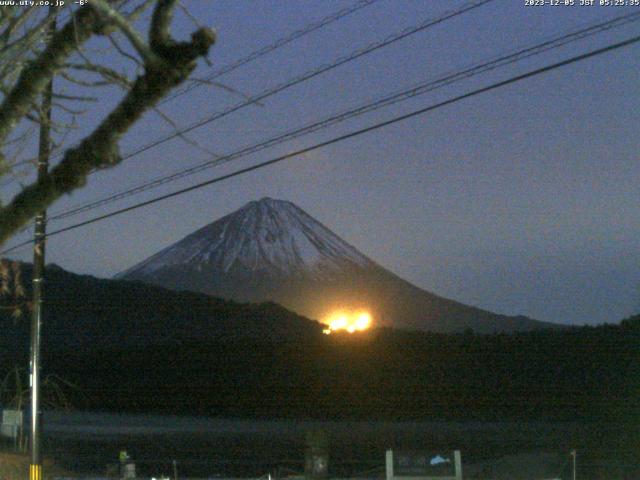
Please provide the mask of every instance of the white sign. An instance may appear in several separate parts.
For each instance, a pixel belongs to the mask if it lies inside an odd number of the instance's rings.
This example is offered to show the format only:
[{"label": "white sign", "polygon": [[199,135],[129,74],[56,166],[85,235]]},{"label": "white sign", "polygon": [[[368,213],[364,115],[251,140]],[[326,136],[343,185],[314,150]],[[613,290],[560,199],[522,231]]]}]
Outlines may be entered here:
[{"label": "white sign", "polygon": [[23,412],[19,410],[5,409],[2,413],[2,423],[0,426],[0,436],[16,439],[18,435],[18,433],[23,423]]}]

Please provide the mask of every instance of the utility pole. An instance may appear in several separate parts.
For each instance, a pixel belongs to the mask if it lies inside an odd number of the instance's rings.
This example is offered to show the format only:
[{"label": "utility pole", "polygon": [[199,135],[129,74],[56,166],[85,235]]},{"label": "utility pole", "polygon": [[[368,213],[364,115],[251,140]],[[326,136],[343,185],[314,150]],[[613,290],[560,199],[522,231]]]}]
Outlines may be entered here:
[{"label": "utility pole", "polygon": [[[41,419],[40,403],[41,397],[40,366],[40,333],[42,320],[43,290],[45,263],[46,222],[46,210],[42,210],[35,216],[33,271],[33,309],[31,323],[30,377],[31,393],[30,457],[29,480],[42,480],[42,457],[40,447]],[[41,106],[38,163],[38,181],[43,180],[48,173],[49,161],[51,147],[50,130],[53,90],[53,75],[43,92]],[[56,7],[50,5],[49,14],[52,18],[47,31],[49,40],[56,30]]]},{"label": "utility pole", "polygon": [[576,480],[576,462],[577,452],[575,449],[571,451],[572,461],[573,480]]}]

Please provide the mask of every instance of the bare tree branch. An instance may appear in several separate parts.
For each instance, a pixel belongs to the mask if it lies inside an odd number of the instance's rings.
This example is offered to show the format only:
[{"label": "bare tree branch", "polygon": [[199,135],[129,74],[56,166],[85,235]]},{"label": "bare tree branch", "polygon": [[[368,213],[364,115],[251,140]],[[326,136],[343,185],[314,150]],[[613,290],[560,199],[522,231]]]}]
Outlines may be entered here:
[{"label": "bare tree branch", "polygon": [[129,87],[133,84],[125,75],[105,66],[92,63],[86,63],[82,64],[69,64],[68,67],[72,69],[94,73],[100,76],[110,83],[116,83],[123,86]]},{"label": "bare tree branch", "polygon": [[114,36],[109,34],[108,39],[113,46],[119,54],[128,59],[132,61],[137,67],[141,67],[142,63],[134,56],[130,54],[122,48]]},{"label": "bare tree branch", "polygon": [[146,63],[152,63],[158,61],[155,53],[147,44],[139,33],[135,29],[128,20],[110,6],[108,2],[104,0],[92,0],[91,6],[96,9],[119,29],[134,47]]},{"label": "bare tree branch", "polygon": [[[60,163],[54,167],[50,173],[24,189],[5,207],[0,209],[0,245],[38,212],[44,209],[61,196],[83,185],[88,174],[95,169],[108,168],[121,162],[118,145],[120,139],[146,111],[153,107],[173,88],[186,80],[194,69],[198,58],[206,55],[215,38],[214,32],[206,27],[193,33],[190,42],[178,42],[172,39],[169,33],[170,21],[175,0],[159,0],[153,13],[148,43],[154,54],[145,59],[144,73],[135,80],[131,88],[122,100],[100,125],[77,146],[66,151]],[[76,39],[84,43],[92,33],[108,33],[110,27],[96,10],[83,7],[75,14],[75,21],[70,22],[52,38],[44,53],[33,63],[39,67],[26,67],[17,84],[26,89],[27,93],[12,91],[0,108],[0,141],[5,138],[15,124],[27,111],[32,100],[42,89],[55,70],[62,67],[66,58],[77,48]],[[23,78],[28,71],[36,78]]]},{"label": "bare tree branch", "polygon": [[141,4],[136,7],[130,12],[125,14],[127,18],[129,21],[133,21],[137,19],[144,11],[148,9],[155,0],[144,0]]},{"label": "bare tree branch", "polygon": [[186,143],[202,151],[208,155],[215,158],[219,158],[222,156],[220,154],[216,153],[200,144],[196,141],[190,138],[185,134],[181,132],[181,130],[177,124],[167,115],[158,107],[154,107],[153,109],[156,114],[163,120],[173,128],[175,134],[182,140]]},{"label": "bare tree branch", "polygon": [[26,115],[57,69],[61,68],[65,59],[76,50],[78,43],[83,43],[94,33],[99,32],[106,27],[97,12],[88,6],[80,8],[74,16],[74,21],[70,21],[52,38],[44,52],[28,66],[24,68],[15,86],[5,99],[0,107],[0,143],[3,142],[16,125],[18,121]]}]

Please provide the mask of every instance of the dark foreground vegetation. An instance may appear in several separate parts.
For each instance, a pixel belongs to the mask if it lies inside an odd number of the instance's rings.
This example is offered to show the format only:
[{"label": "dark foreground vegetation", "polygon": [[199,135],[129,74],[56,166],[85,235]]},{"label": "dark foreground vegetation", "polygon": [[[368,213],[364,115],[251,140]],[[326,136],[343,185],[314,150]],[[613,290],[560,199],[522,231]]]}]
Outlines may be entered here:
[{"label": "dark foreground vegetation", "polygon": [[[511,334],[476,335],[471,331],[452,335],[380,329],[357,335],[321,335],[322,326],[274,304],[240,304],[190,292],[176,292],[138,283],[81,276],[53,266],[48,268],[43,333],[44,368],[79,385],[91,408],[217,415],[240,415],[318,418],[427,418],[472,419],[537,418],[567,420],[579,418],[598,420],[617,419],[637,412],[640,380],[640,317],[630,318],[617,325],[548,330]],[[1,369],[27,363],[29,318],[27,303],[21,318],[12,318],[10,309],[0,310],[3,332],[0,341]],[[20,264],[20,280],[29,299],[30,265]],[[7,305],[16,300],[7,294],[0,298]],[[3,280],[11,293],[12,278]]]},{"label": "dark foreground vegetation", "polygon": [[472,334],[440,335],[401,332],[382,329],[359,335],[331,335],[292,342],[247,340],[170,343],[134,349],[115,349],[45,354],[45,365],[81,387],[92,407],[113,410],[261,417],[412,419],[422,418],[502,420],[507,419],[575,420],[612,421],[628,418],[639,411],[640,377],[639,365],[640,321],[634,320],[621,325],[510,335],[477,336]]},{"label": "dark foreground vegetation", "polygon": [[[625,320],[621,324],[509,334],[477,335],[471,331],[451,335],[380,329],[356,335],[322,335],[320,325],[274,304],[240,304],[189,292],[175,292],[138,283],[76,275],[53,266],[48,269],[46,307],[43,325],[44,369],[77,384],[82,392],[77,400],[92,409],[216,415],[321,418],[365,418],[392,419],[427,418],[500,420],[504,419],[607,420],[629,419],[639,411],[640,379],[640,316]],[[27,363],[29,324],[27,311],[16,321],[9,310],[0,310],[3,332],[0,338],[0,369]],[[30,265],[21,263],[21,281],[29,294]]]},{"label": "dark foreground vegetation", "polygon": [[[79,387],[66,390],[70,401],[80,409],[231,417],[328,419],[423,420],[547,422],[581,422],[593,425],[592,443],[602,443],[607,449],[630,452],[640,444],[640,315],[616,325],[548,330],[515,334],[476,335],[472,331],[449,335],[379,329],[356,335],[322,335],[320,325],[273,304],[239,304],[190,293],[178,293],[139,284],[74,275],[54,267],[48,277],[48,303],[43,330],[43,373],[54,373]],[[7,370],[16,365],[27,365],[28,341],[28,319],[14,320],[5,310],[0,345],[0,368]],[[623,428],[608,429],[614,424]]]},{"label": "dark foreground vegetation", "polygon": [[[70,390],[75,405],[87,410],[255,418],[398,420],[445,420],[420,433],[419,437],[403,436],[396,443],[424,448],[424,444],[445,448],[462,448],[469,463],[524,452],[553,452],[561,457],[576,447],[580,453],[584,478],[638,478],[611,475],[613,466],[638,473],[640,437],[638,433],[640,385],[639,359],[640,317],[619,325],[511,335],[438,335],[379,330],[358,336],[342,335],[286,342],[248,340],[244,341],[171,343],[140,348],[45,353],[44,364],[80,387],[80,391]],[[292,446],[279,435],[267,440],[264,435],[247,435],[243,437],[184,439],[185,445],[215,445],[214,451],[261,451],[266,448],[274,458],[291,458],[291,452],[302,449],[301,439]],[[340,448],[355,454],[348,458],[380,459],[393,438],[386,435],[368,435],[342,441],[339,437],[332,440],[337,461],[346,455]],[[165,440],[170,453],[179,450],[179,437]],[[141,438],[138,450],[154,458],[142,445],[156,440]],[[134,438],[126,444],[136,445]]]}]

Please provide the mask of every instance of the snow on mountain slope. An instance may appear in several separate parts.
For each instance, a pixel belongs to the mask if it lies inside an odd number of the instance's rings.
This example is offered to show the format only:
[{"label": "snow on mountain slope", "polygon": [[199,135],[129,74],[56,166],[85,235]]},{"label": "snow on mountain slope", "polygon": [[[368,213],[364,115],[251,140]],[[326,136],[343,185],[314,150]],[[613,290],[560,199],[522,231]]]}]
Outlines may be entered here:
[{"label": "snow on mountain slope", "polygon": [[370,267],[376,264],[295,205],[286,201],[265,198],[249,203],[240,209],[204,227],[117,276],[122,278],[148,276],[168,267],[178,266],[199,271],[204,269],[225,272],[257,272],[274,276],[290,276],[321,277],[354,267]]},{"label": "snow on mountain slope", "polygon": [[333,312],[367,310],[374,319],[375,324],[443,332],[461,332],[468,328],[484,333],[547,328],[546,324],[522,317],[512,317],[496,314],[441,297],[411,284],[375,263],[292,203],[285,201],[264,198],[249,203],[240,209],[206,226],[122,273],[117,277],[157,285],[176,290],[189,290],[243,302],[273,301],[309,318],[321,320],[328,318]]}]

